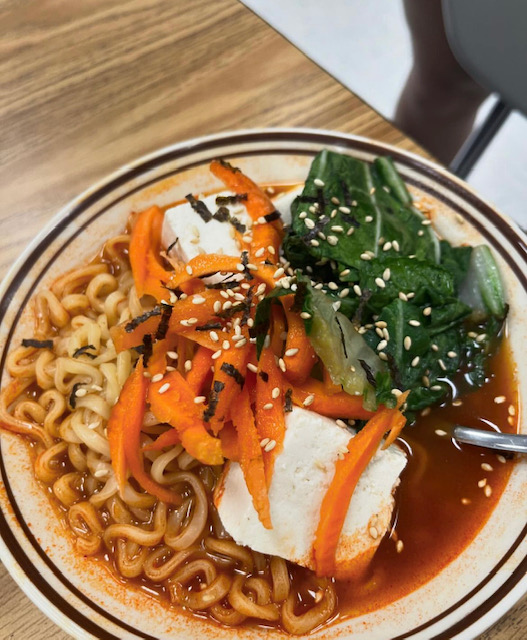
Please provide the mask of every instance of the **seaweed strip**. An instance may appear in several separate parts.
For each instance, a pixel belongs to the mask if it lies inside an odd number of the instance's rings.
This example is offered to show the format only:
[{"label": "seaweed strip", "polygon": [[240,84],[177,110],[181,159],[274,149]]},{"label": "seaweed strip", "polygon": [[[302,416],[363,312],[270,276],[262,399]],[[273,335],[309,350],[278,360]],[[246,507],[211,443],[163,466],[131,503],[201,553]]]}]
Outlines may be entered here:
[{"label": "seaweed strip", "polygon": [[246,201],[248,196],[247,192],[241,194],[237,194],[225,196],[217,196],[215,201],[217,206],[232,204],[236,204],[242,201]]},{"label": "seaweed strip", "polygon": [[215,415],[217,407],[219,400],[219,396],[220,392],[224,389],[225,385],[223,382],[217,380],[213,382],[213,387],[210,393],[209,398],[209,402],[208,407],[204,410],[203,415],[203,422],[209,422],[211,418]]},{"label": "seaweed strip", "polygon": [[217,329],[222,329],[222,324],[218,322],[212,322],[196,327],[195,326],[195,331],[207,331]]},{"label": "seaweed strip", "polygon": [[269,379],[269,375],[268,373],[264,371],[260,371],[258,375],[259,375],[262,380],[266,383],[267,383]]},{"label": "seaweed strip", "polygon": [[153,340],[151,334],[146,334],[143,338],[143,353],[142,351],[143,359],[143,363],[146,368],[148,365],[148,361],[152,354],[153,348]]},{"label": "seaweed strip", "polygon": [[302,311],[305,300],[308,294],[308,288],[306,282],[301,281],[297,283],[297,289],[295,293],[294,298],[293,304],[291,308],[292,311],[298,312]]},{"label": "seaweed strip", "polygon": [[128,323],[125,326],[125,332],[129,333],[135,330],[139,325],[147,320],[153,316],[161,315],[161,310],[159,306],[157,306],[150,311],[148,311],[141,315],[134,318]]},{"label": "seaweed strip", "polygon": [[365,372],[367,380],[372,386],[374,389],[377,386],[375,377],[371,368],[363,359],[359,359],[358,361]]},{"label": "seaweed strip", "polygon": [[219,222],[226,222],[230,220],[230,213],[227,207],[223,206],[220,206],[218,210],[213,214],[213,218]]},{"label": "seaweed strip", "polygon": [[231,216],[229,220],[229,221],[239,233],[245,233],[246,229],[246,225],[239,221],[239,219],[234,216]]},{"label": "seaweed strip", "polygon": [[221,366],[221,370],[229,376],[233,378],[242,388],[245,381],[245,378],[234,365],[224,362]]},{"label": "seaweed strip", "polygon": [[293,408],[292,401],[292,392],[293,392],[292,388],[288,388],[286,391],[285,396],[285,401],[284,408],[285,412],[292,412]]},{"label": "seaweed strip", "polygon": [[209,222],[213,217],[213,215],[208,208],[204,202],[195,198],[192,194],[187,194],[185,197],[191,206],[194,211],[202,218],[205,223]]},{"label": "seaweed strip", "polygon": [[179,241],[179,240],[178,236],[168,247],[166,250],[166,254],[168,255],[171,250],[176,246]]},{"label": "seaweed strip", "polygon": [[339,328],[341,338],[341,342],[343,349],[345,357],[348,358],[348,355],[346,347],[346,343],[344,333],[340,322],[338,316],[334,316],[337,324]]},{"label": "seaweed strip", "polygon": [[72,388],[72,390],[69,397],[68,402],[71,408],[74,409],[76,408],[76,393],[79,388],[83,386],[83,384],[81,383],[75,383]]},{"label": "seaweed strip", "polygon": [[247,294],[246,300],[244,301],[245,307],[241,321],[241,326],[247,325],[250,315],[251,308],[253,297],[253,291],[251,287]]},{"label": "seaweed strip", "polygon": [[241,255],[241,264],[243,265],[244,269],[244,274],[247,280],[252,280],[253,276],[247,266],[249,263],[249,256],[248,251],[244,250]]},{"label": "seaweed strip", "polygon": [[169,328],[169,323],[172,313],[173,309],[172,305],[162,304],[161,307],[162,308],[161,319],[156,332],[155,337],[156,340],[162,340],[165,338]]},{"label": "seaweed strip", "polygon": [[22,347],[29,347],[46,349],[53,349],[53,340],[50,339],[48,340],[26,339],[22,339]]},{"label": "seaweed strip", "polygon": [[281,215],[279,211],[275,210],[274,211],[270,213],[263,216],[267,223],[269,223],[281,218]]},{"label": "seaweed strip", "polygon": [[228,169],[229,170],[233,173],[239,173],[242,171],[237,167],[235,167],[225,160],[221,158],[217,160],[223,167]]},{"label": "seaweed strip", "polygon": [[98,356],[95,354],[89,353],[86,351],[91,350],[96,350],[95,346],[90,344],[85,346],[81,347],[75,351],[72,355],[73,358],[76,358],[82,355],[85,355],[92,359],[94,359]]}]

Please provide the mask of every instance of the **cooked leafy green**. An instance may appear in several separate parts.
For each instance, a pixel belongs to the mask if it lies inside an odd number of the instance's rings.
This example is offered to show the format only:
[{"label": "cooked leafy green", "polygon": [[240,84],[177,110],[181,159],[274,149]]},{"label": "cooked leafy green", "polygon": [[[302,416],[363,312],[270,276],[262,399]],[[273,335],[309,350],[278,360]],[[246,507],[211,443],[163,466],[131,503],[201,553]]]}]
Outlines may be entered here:
[{"label": "cooked leafy green", "polygon": [[[314,313],[311,336],[314,347],[335,380],[354,389],[358,383],[348,381],[349,371],[343,377],[334,361],[338,357],[345,363],[351,358],[360,359],[355,352],[338,356],[336,318],[346,316],[349,327],[354,326],[384,365],[366,376],[365,390],[374,386],[378,403],[393,401],[392,389],[411,389],[407,408],[416,410],[445,399],[459,383],[474,387],[482,386],[486,378],[486,366],[493,342],[500,333],[506,311],[502,285],[494,258],[487,247],[454,247],[444,240],[439,240],[426,217],[413,206],[412,198],[389,158],[378,158],[371,165],[345,155],[323,150],[314,160],[303,192],[292,205],[292,223],[283,243],[284,253],[291,266],[310,276]],[[351,341],[351,350],[364,343]],[[324,294],[329,304],[320,303]]]}]

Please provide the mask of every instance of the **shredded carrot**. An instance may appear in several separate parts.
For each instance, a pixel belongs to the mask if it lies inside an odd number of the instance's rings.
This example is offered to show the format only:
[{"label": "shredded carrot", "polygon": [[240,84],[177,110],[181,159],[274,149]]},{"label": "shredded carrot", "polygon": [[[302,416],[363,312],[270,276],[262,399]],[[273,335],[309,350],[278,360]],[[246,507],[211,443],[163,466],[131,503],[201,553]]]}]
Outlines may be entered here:
[{"label": "shredded carrot", "polygon": [[258,262],[268,261],[272,263],[277,263],[282,237],[280,232],[270,224],[258,224],[253,226],[252,233],[252,240],[250,246],[250,254],[253,261]]},{"label": "shredded carrot", "polygon": [[194,350],[194,345],[192,341],[185,336],[179,335],[177,341],[177,347],[176,352],[178,356],[177,361],[177,368],[180,374],[184,376],[186,372],[187,362],[192,361]]},{"label": "shredded carrot", "polygon": [[149,387],[149,381],[144,375],[144,368],[141,360],[126,381],[122,389],[117,403],[112,409],[107,426],[112,465],[119,488],[122,496],[126,479],[127,467],[143,489],[163,502],[174,504],[181,504],[181,497],[154,481],[145,471],[140,440],[147,395]]},{"label": "shredded carrot", "polygon": [[394,421],[400,414],[398,409],[389,409],[383,408],[374,415],[357,435],[349,440],[348,447],[349,452],[336,462],[334,477],[323,499],[313,548],[316,571],[318,576],[330,576],[334,574],[335,568],[335,554],[353,493],[362,474],[375,454],[385,432],[392,426]]},{"label": "shredded carrot", "polygon": [[194,402],[195,395],[187,382],[178,371],[170,371],[159,381],[150,383],[148,398],[151,410],[158,420],[169,423],[176,429],[181,439],[181,443],[188,453],[204,464],[216,465],[223,463],[223,458],[220,440],[211,436],[206,429],[202,419],[203,405],[199,405]]},{"label": "shredded carrot", "polygon": [[304,322],[299,313],[292,310],[294,302],[294,295],[289,295],[282,298],[282,302],[286,316],[287,324],[287,330],[286,349],[283,357],[286,367],[285,375],[290,382],[294,384],[302,384],[308,377],[317,359],[317,357],[305,330]]},{"label": "shredded carrot", "polygon": [[160,322],[160,315],[155,315],[138,324],[135,328],[126,329],[131,326],[130,321],[123,322],[110,328],[110,335],[113,341],[117,354],[125,350],[140,346],[145,335],[151,334],[155,334]]},{"label": "shredded carrot", "polygon": [[187,373],[186,380],[193,392],[196,396],[201,395],[206,381],[211,374],[212,356],[213,352],[206,347],[200,346],[197,350],[192,360],[192,369]]},{"label": "shredded carrot", "polygon": [[308,378],[303,384],[293,387],[292,399],[295,404],[331,418],[368,419],[372,417],[373,413],[363,408],[363,396],[353,396],[343,391],[330,395],[327,392],[324,383],[312,378]]},{"label": "shredded carrot", "polygon": [[[285,423],[283,379],[275,361],[275,356],[270,348],[264,348],[260,356],[256,384],[256,395],[255,412],[256,424],[260,440],[267,440],[263,453],[266,474],[267,486],[270,486],[275,460],[282,450],[285,433]],[[273,389],[280,389],[277,398],[273,397]],[[266,447],[271,447],[268,451],[264,451]]]},{"label": "shredded carrot", "polygon": [[283,353],[284,337],[286,334],[286,329],[284,312],[281,306],[274,304],[271,309],[271,329],[270,334],[271,338],[270,347],[273,352],[277,357],[281,357]]},{"label": "shredded carrot", "polygon": [[166,447],[174,446],[180,442],[180,438],[178,432],[172,428],[159,435],[157,439],[153,442],[143,447],[143,451],[157,450],[161,450]]},{"label": "shredded carrot", "polygon": [[153,345],[152,354],[149,359],[147,369],[151,376],[165,373],[167,365],[166,356],[170,343],[166,340],[160,340]]},{"label": "shredded carrot", "polygon": [[253,504],[264,527],[268,529],[272,528],[266,478],[259,435],[257,431],[248,392],[245,387],[237,397],[236,411],[232,412],[232,421],[237,431],[240,454],[240,463],[248,490],[252,497]]},{"label": "shredded carrot", "polygon": [[168,283],[168,288],[175,289],[195,278],[199,278],[220,272],[231,273],[240,273],[238,266],[240,263],[240,256],[228,256],[217,254],[203,254],[193,258],[184,266],[182,265],[173,272]]},{"label": "shredded carrot", "polygon": [[219,434],[223,453],[226,459],[239,462],[241,459],[241,455],[238,440],[238,434],[234,426],[231,421],[225,423]]},{"label": "shredded carrot", "polygon": [[324,366],[322,372],[324,386],[326,394],[329,396],[335,395],[336,393],[340,393],[342,390],[342,386],[334,383],[327,369]]},{"label": "shredded carrot", "polygon": [[163,212],[159,207],[154,206],[138,214],[131,234],[129,256],[135,285],[139,297],[146,294],[154,296],[160,302],[166,295],[166,290],[163,286],[169,279],[170,273],[166,271],[158,261],[160,249],[160,233],[163,217]]}]

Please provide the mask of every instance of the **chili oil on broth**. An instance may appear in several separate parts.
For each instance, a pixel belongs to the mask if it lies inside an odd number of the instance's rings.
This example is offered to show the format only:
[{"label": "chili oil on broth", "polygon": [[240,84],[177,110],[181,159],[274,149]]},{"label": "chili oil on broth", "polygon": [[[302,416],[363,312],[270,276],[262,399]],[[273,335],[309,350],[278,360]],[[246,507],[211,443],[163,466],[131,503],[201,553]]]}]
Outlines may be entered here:
[{"label": "chili oil on broth", "polygon": [[[481,389],[463,398],[461,406],[446,406],[434,409],[403,432],[402,445],[409,451],[409,461],[396,494],[396,509],[392,534],[384,539],[372,562],[369,573],[361,584],[335,583],[339,601],[335,614],[326,624],[348,616],[356,616],[379,608],[413,591],[434,576],[466,547],[485,523],[505,487],[512,464],[500,462],[496,455],[475,448],[455,446],[448,435],[438,435],[438,430],[448,433],[454,423],[476,426],[493,424],[514,431],[517,417],[507,424],[509,403],[517,406],[517,395],[506,341],[491,363],[491,381]],[[207,478],[209,510],[206,523],[193,548],[192,561],[214,561],[217,573],[233,578],[243,573],[272,583],[269,565],[270,559],[247,550],[233,556],[212,551],[206,541],[210,537],[231,542],[230,537],[223,532],[210,498],[220,471],[193,462],[186,457],[184,470]],[[142,575],[124,577],[119,569],[114,550],[102,547],[89,558],[103,567],[120,583],[171,607],[171,589],[164,581],[156,582]],[[311,572],[286,562],[289,579],[297,596],[295,613],[299,615],[313,606],[318,587]],[[122,236],[106,245],[90,264],[105,264],[111,275],[118,276],[127,270],[127,238]],[[154,527],[155,506],[142,506],[130,511],[130,525],[147,529]],[[77,541],[68,521],[67,510],[52,491],[52,483],[42,483],[71,541]],[[56,457],[55,473],[57,477],[76,472],[66,454]],[[202,580],[195,575],[188,583],[188,593],[200,593]],[[212,616],[177,605],[188,615],[218,621]],[[157,549],[161,560],[172,554],[159,543],[148,551]],[[116,522],[108,512],[101,515],[105,528]],[[34,386],[27,390],[26,397],[34,400],[41,391]],[[488,497],[478,483],[484,478],[493,491]],[[37,459],[39,445],[30,444],[33,460]],[[156,436],[160,428],[154,425],[144,430]],[[503,395],[508,399],[504,404],[495,404],[494,398]],[[256,621],[242,621],[241,625],[256,625]],[[481,464],[491,465],[492,471],[483,470]],[[83,494],[85,478],[77,489]],[[128,551],[133,562],[133,543]],[[58,331],[52,330],[49,337],[57,337]],[[285,188],[276,186],[275,193]],[[190,496],[184,490],[183,498]]]}]

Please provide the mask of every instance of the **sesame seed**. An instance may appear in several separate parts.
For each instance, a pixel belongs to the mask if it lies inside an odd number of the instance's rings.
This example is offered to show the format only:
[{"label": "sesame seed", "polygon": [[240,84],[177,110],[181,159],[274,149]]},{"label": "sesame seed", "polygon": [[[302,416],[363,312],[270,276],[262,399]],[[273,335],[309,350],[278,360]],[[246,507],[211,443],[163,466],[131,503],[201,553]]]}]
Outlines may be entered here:
[{"label": "sesame seed", "polygon": [[392,247],[392,242],[387,241],[383,246],[383,251],[389,251]]},{"label": "sesame seed", "polygon": [[470,499],[466,498],[463,498],[462,497],[461,502],[463,505],[467,505],[471,503]]},{"label": "sesame seed", "polygon": [[222,354],[222,350],[217,350],[219,351],[214,352],[212,356],[211,355],[211,359],[215,360],[221,356]]},{"label": "sesame seed", "polygon": [[263,256],[265,252],[265,249],[262,247],[256,251],[254,255],[258,258]]},{"label": "sesame seed", "polygon": [[185,361],[184,366],[185,371],[188,372],[192,369],[192,362],[190,359]]},{"label": "sesame seed", "polygon": [[98,423],[97,422],[93,422],[87,425],[88,430],[89,429],[92,430],[97,428],[98,427]]},{"label": "sesame seed", "polygon": [[435,432],[436,435],[442,437],[446,436],[447,434],[447,432],[441,429],[436,429]]},{"label": "sesame seed", "polygon": [[336,246],[338,243],[338,237],[336,236],[331,235],[327,237],[327,242],[332,246]]},{"label": "sesame seed", "polygon": [[270,245],[267,248],[269,253],[272,255],[274,255],[276,254],[276,250],[275,250],[274,246]]},{"label": "sesame seed", "polygon": [[199,295],[195,295],[192,299],[192,303],[196,305],[205,303],[205,298]]},{"label": "sesame seed", "polygon": [[377,539],[378,535],[378,533],[377,528],[372,526],[372,527],[369,528],[369,534],[371,538],[376,539]]},{"label": "sesame seed", "polygon": [[423,220],[422,220],[421,224],[425,226],[431,225],[432,224],[431,220],[427,219]]},{"label": "sesame seed", "polygon": [[264,216],[260,216],[257,220],[257,223],[260,224],[266,224],[267,221],[266,220]]},{"label": "sesame seed", "polygon": [[493,467],[488,463],[485,462],[481,464],[482,471],[483,470],[489,472],[493,471]]},{"label": "sesame seed", "polygon": [[222,343],[222,347],[224,350],[228,350],[230,347],[230,342],[228,340],[224,340]]},{"label": "sesame seed", "polygon": [[151,378],[151,376],[150,372],[146,371],[144,371],[143,374],[144,377],[147,378]]},{"label": "sesame seed", "polygon": [[461,406],[463,405],[463,401],[460,399],[458,398],[452,401],[452,406],[457,407]]},{"label": "sesame seed", "polygon": [[314,180],[314,184],[319,187],[324,187],[325,185],[324,181],[318,178],[315,178]]},{"label": "sesame seed", "polygon": [[435,352],[439,351],[439,348],[437,344],[432,344],[431,347],[431,349]]},{"label": "sesame seed", "polygon": [[491,486],[487,484],[484,489],[484,494],[487,498],[491,496],[492,492],[492,490]]},{"label": "sesame seed", "polygon": [[223,304],[223,310],[226,310],[232,307],[232,301],[228,300]]},{"label": "sesame seed", "polygon": [[279,368],[280,368],[282,372],[286,372],[286,365],[283,359],[284,358],[279,358],[278,362]]},{"label": "sesame seed", "polygon": [[512,416],[513,416],[516,414],[516,410],[514,405],[510,404],[508,407],[508,414]]},{"label": "sesame seed", "polygon": [[270,440],[268,444],[264,447],[264,451],[267,452],[269,452],[273,450],[276,446],[276,441],[274,440]]},{"label": "sesame seed", "polygon": [[355,293],[357,296],[361,296],[362,294],[362,292],[360,286],[357,284],[356,283],[353,287],[354,294]]},{"label": "sesame seed", "polygon": [[310,313],[306,312],[301,312],[300,315],[301,318],[304,319],[310,319],[312,317]]},{"label": "sesame seed", "polygon": [[263,448],[264,447],[269,443],[270,439],[271,438],[265,437],[267,438],[263,438],[260,442],[260,446]]},{"label": "sesame seed", "polygon": [[303,406],[309,406],[314,402],[315,398],[315,397],[312,393],[305,398],[303,402]]},{"label": "sesame seed", "polygon": [[176,368],[172,366],[167,366],[166,369],[167,372],[176,371]]},{"label": "sesame seed", "polygon": [[340,204],[340,200],[336,197],[334,195],[331,199],[332,204],[338,205]]},{"label": "sesame seed", "polygon": [[311,219],[306,217],[304,220],[305,225],[308,229],[312,230],[315,226],[315,222]]},{"label": "sesame seed", "polygon": [[158,382],[162,380],[164,376],[162,373],[158,373],[152,377],[152,382],[154,383]]},{"label": "sesame seed", "polygon": [[411,337],[409,336],[405,336],[403,343],[405,350],[410,350],[412,343]]},{"label": "sesame seed", "polygon": [[340,308],[342,303],[340,300],[332,303],[332,308],[333,306],[334,311],[338,311]]},{"label": "sesame seed", "polygon": [[368,223],[372,222],[373,221],[373,217],[371,215],[367,215],[366,217],[365,215],[365,222]]},{"label": "sesame seed", "polygon": [[381,360],[386,361],[388,360],[388,357],[386,353],[382,352],[381,351],[378,355]]},{"label": "sesame seed", "polygon": [[263,409],[266,410],[271,410],[273,407],[273,403],[267,403],[263,405]]},{"label": "sesame seed", "polygon": [[210,331],[209,335],[212,341],[217,342],[219,341],[219,337],[217,332],[215,331]]},{"label": "sesame seed", "polygon": [[194,399],[194,403],[197,404],[201,404],[205,402],[206,398],[206,396],[196,396]]},{"label": "sesame seed", "polygon": [[499,395],[501,396],[497,396],[494,398],[494,402],[497,404],[501,404],[505,402],[506,401],[506,397],[503,395]]},{"label": "sesame seed", "polygon": [[384,337],[383,330],[380,328],[378,326],[375,330],[375,331],[379,337],[383,338]]},{"label": "sesame seed", "polygon": [[421,416],[425,417],[429,415],[431,412],[431,408],[429,407],[425,407],[421,412]]},{"label": "sesame seed", "polygon": [[299,351],[299,349],[297,348],[291,348],[285,351],[285,356],[290,357],[295,356]]},{"label": "sesame seed", "polygon": [[98,469],[93,473],[94,477],[98,478],[107,476],[108,474],[108,470],[106,469]]},{"label": "sesame seed", "polygon": [[159,388],[158,393],[161,394],[165,393],[170,387],[170,383],[165,383]]},{"label": "sesame seed", "polygon": [[401,251],[400,250],[400,247],[398,242],[397,240],[393,240],[392,244],[392,248],[397,252]]},{"label": "sesame seed", "polygon": [[80,398],[86,396],[87,394],[87,390],[83,388],[79,388],[75,393],[75,396]]},{"label": "sesame seed", "polygon": [[507,421],[510,426],[514,426],[515,424],[515,420],[513,416],[508,416]]},{"label": "sesame seed", "polygon": [[310,242],[311,246],[318,247],[320,244],[318,240],[314,239],[313,238]]},{"label": "sesame seed", "polygon": [[336,422],[337,426],[344,428],[346,428],[348,426],[343,420],[339,419],[337,419]]},{"label": "sesame seed", "polygon": [[417,327],[421,325],[421,323],[417,320],[411,319],[408,323],[410,326]]},{"label": "sesame seed", "polygon": [[428,376],[427,375],[423,375],[422,378],[422,382],[425,387],[430,387],[430,381]]},{"label": "sesame seed", "polygon": [[415,298],[415,293],[413,292],[408,292],[407,295],[407,297],[409,300],[413,298],[414,296]]},{"label": "sesame seed", "polygon": [[487,337],[485,333],[484,333],[477,335],[475,339],[477,343],[483,342],[486,338]]},{"label": "sesame seed", "polygon": [[391,271],[390,268],[386,268],[384,271],[382,276],[385,281],[391,280],[390,279],[391,275]]},{"label": "sesame seed", "polygon": [[272,398],[275,399],[280,395],[280,388],[278,387],[274,387],[271,393]]},{"label": "sesame seed", "polygon": [[251,271],[257,271],[258,269],[258,267],[252,263],[248,263],[247,265],[247,269]]},{"label": "sesame seed", "polygon": [[327,285],[330,290],[336,291],[338,289],[338,285],[334,282],[329,282],[328,285]]},{"label": "sesame seed", "polygon": [[243,337],[239,340],[238,340],[234,346],[236,348],[241,348],[247,344],[247,339],[244,337]]},{"label": "sesame seed", "polygon": [[437,384],[435,385],[433,385],[429,388],[433,391],[440,391],[442,390],[442,386]]},{"label": "sesame seed", "polygon": [[189,265],[187,265],[185,269],[188,275],[192,275],[193,273],[192,267]]},{"label": "sesame seed", "polygon": [[331,230],[338,233],[342,233],[344,230],[344,228],[340,225],[333,225],[332,227],[331,225]]},{"label": "sesame seed", "polygon": [[371,256],[369,255],[370,254],[365,252],[361,254],[360,257],[363,260],[371,260]]},{"label": "sesame seed", "polygon": [[168,351],[167,354],[168,357],[174,360],[176,360],[178,359],[178,355],[177,352],[173,351]]},{"label": "sesame seed", "polygon": [[507,463],[506,462],[506,458],[502,455],[501,454],[497,454],[496,457],[499,462],[503,464]]},{"label": "sesame seed", "polygon": [[398,295],[399,299],[406,302],[408,301],[407,295],[403,292],[399,292]]},{"label": "sesame seed", "polygon": [[351,213],[351,211],[348,207],[344,206],[339,206],[339,211],[343,213],[347,213],[347,214]]},{"label": "sesame seed", "polygon": [[375,279],[375,284],[380,288],[385,288],[386,285],[384,280],[382,278],[378,277],[376,278]]},{"label": "sesame seed", "polygon": [[386,339],[384,339],[380,341],[377,346],[377,350],[380,351],[386,348],[388,343]]},{"label": "sesame seed", "polygon": [[301,212],[299,215],[299,219],[303,219],[307,218],[307,212]]},{"label": "sesame seed", "polygon": [[411,361],[411,366],[414,367],[415,367],[419,364],[420,358],[421,357],[417,356]]},{"label": "sesame seed", "polygon": [[449,358],[455,358],[457,357],[457,353],[454,351],[450,351],[446,353]]},{"label": "sesame seed", "polygon": [[419,230],[417,234],[420,237],[424,236],[424,232],[423,230]]},{"label": "sesame seed", "polygon": [[446,372],[447,368],[443,360],[442,359],[438,359],[438,363],[440,367],[444,372],[445,370]]},{"label": "sesame seed", "polygon": [[236,265],[236,269],[240,272],[243,272],[245,270],[245,266],[241,263],[239,263]]}]

